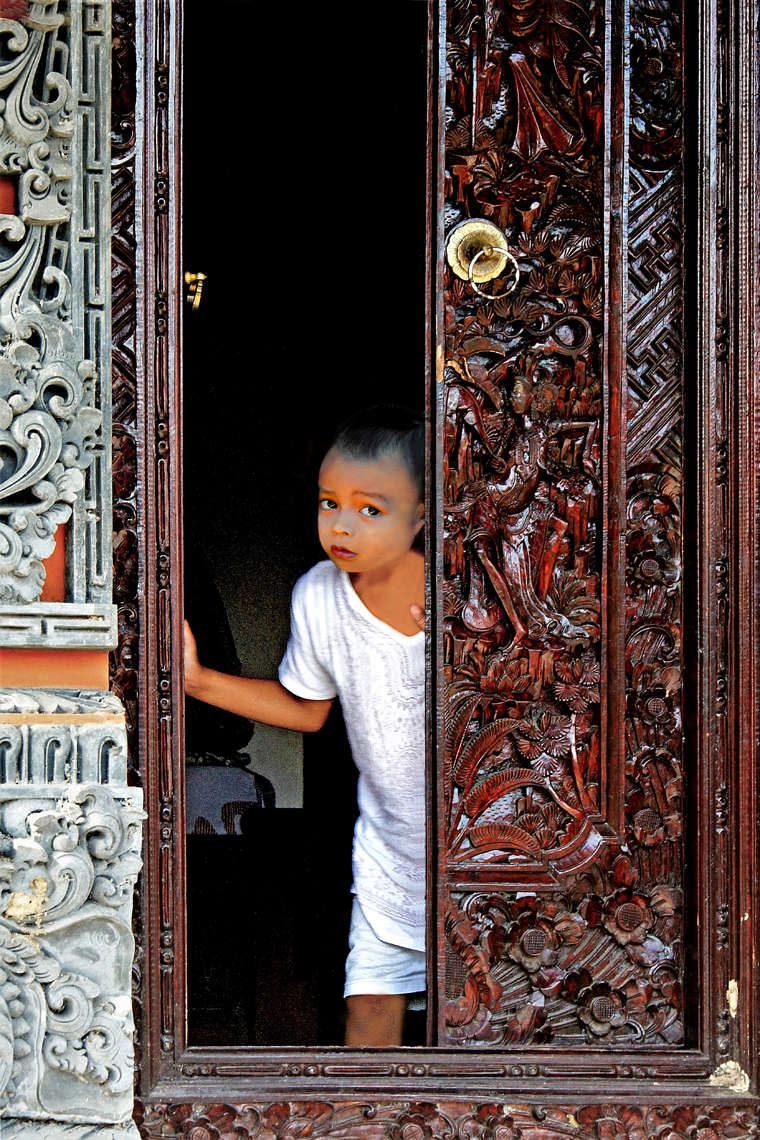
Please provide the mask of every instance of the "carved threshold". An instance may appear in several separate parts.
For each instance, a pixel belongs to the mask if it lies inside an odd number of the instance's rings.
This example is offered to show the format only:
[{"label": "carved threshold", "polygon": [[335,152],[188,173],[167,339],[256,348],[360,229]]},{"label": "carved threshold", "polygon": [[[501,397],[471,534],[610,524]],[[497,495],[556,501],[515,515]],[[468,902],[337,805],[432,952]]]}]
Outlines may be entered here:
[{"label": "carved threshold", "polygon": [[701,1105],[697,1107],[646,1107],[600,1104],[563,1106],[535,1104],[504,1103],[503,1099],[487,1101],[414,1101],[403,1104],[386,1100],[327,1103],[279,1102],[264,1106],[215,1104],[137,1105],[135,1117],[145,1140],[161,1137],[188,1136],[195,1140],[272,1140],[309,1136],[309,1140],[458,1140],[618,1140],[684,1140],[688,1137],[751,1139],[757,1135],[757,1117],[752,1105]]}]

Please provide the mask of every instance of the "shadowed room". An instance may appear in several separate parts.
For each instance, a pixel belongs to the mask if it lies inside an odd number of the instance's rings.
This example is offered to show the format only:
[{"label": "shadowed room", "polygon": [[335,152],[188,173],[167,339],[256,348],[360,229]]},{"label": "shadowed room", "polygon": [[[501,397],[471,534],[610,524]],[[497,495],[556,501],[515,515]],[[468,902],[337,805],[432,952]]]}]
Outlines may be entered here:
[{"label": "shadowed room", "polygon": [[[378,402],[424,408],[427,5],[409,2],[398,12],[377,12],[352,23],[353,52],[325,21],[303,12],[302,35],[289,41],[286,66],[268,67],[277,32],[273,14],[243,0],[223,0],[214,14],[236,33],[225,37],[225,53],[208,51],[214,24],[200,4],[187,3],[184,14],[184,271],[205,276],[189,283],[185,308],[183,377],[185,612],[198,641],[201,661],[222,671],[274,678],[288,639],[290,593],[298,577],[324,557],[316,536],[316,475],[332,431],[352,412]],[[186,700],[187,800],[188,1042],[192,1045],[310,1045],[342,1042],[342,981],[351,903],[351,838],[356,816],[356,776],[337,702],[323,731],[307,735],[251,723],[190,699]],[[392,92],[380,77],[391,44],[395,57]],[[250,128],[241,136],[243,108]]]}]

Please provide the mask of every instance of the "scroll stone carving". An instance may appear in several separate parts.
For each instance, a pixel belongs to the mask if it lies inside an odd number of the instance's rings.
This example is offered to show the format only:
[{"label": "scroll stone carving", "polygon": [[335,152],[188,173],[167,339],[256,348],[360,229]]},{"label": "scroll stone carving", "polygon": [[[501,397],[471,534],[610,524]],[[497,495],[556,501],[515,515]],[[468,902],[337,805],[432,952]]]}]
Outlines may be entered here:
[{"label": "scroll stone carving", "polygon": [[131,930],[132,891],[141,865],[141,790],[126,787],[126,736],[123,709],[111,693],[69,690],[0,691],[0,1025],[0,1119],[22,1120],[30,1136],[57,1136],[52,1120],[85,1127],[82,1135],[110,1136],[111,1130],[93,1131],[95,1125],[121,1125],[131,1117],[133,1076],[131,977],[133,942]]},{"label": "scroll stone carving", "polygon": [[[0,66],[0,175],[13,184],[17,211],[0,216],[0,645],[107,648],[115,645],[115,615],[111,604],[110,379],[108,128],[109,36],[102,5],[39,0],[24,18],[0,20],[2,59]],[[51,554],[67,523],[67,596],[64,605],[39,601],[45,578],[44,560]]]}]

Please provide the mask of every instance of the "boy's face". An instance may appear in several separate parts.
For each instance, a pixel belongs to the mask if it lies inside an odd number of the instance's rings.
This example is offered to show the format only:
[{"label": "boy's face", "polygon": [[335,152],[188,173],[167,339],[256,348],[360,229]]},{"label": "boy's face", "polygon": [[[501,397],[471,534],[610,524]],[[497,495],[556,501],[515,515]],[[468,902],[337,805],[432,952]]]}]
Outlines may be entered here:
[{"label": "boy's face", "polygon": [[423,522],[424,508],[412,479],[401,461],[391,455],[373,460],[356,460],[332,449],[326,456],[320,468],[318,522],[320,543],[337,568],[352,572],[366,572],[388,566],[407,554]]}]

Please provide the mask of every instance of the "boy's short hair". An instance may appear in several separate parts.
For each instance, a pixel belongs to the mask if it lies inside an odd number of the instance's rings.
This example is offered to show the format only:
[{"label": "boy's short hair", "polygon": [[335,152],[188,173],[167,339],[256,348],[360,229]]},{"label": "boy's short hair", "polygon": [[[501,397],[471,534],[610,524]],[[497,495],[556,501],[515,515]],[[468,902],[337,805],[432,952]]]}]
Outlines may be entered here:
[{"label": "boy's short hair", "polygon": [[420,500],[424,499],[425,479],[425,422],[422,413],[399,405],[389,404],[378,404],[353,414],[337,429],[330,446],[349,458],[371,460],[390,455],[396,456],[404,465],[417,488]]}]

